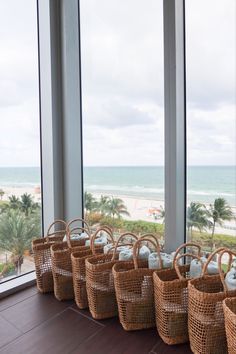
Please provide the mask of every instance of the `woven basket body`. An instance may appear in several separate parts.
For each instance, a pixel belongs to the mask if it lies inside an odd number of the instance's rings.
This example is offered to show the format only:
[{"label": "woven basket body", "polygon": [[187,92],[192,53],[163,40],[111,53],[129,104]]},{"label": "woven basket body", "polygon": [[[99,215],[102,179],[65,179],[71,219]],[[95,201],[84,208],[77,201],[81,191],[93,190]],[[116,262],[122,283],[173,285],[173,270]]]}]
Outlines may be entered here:
[{"label": "woven basket body", "polygon": [[86,265],[86,285],[87,293],[88,297],[89,309],[94,319],[103,319],[112,317],[117,316],[118,312],[112,270],[113,265],[118,262],[118,253],[116,253],[116,249],[123,239],[129,236],[136,240],[137,240],[137,236],[131,233],[124,233],[117,241],[116,246],[113,254],[107,254],[94,256],[86,259],[85,263]]},{"label": "woven basket body", "polygon": [[[116,295],[118,305],[120,324],[121,322],[123,328],[128,331],[137,330],[155,327],[155,312],[153,290],[153,275],[154,269],[148,269],[148,260],[138,260],[138,252],[137,247],[143,242],[151,242],[160,256],[160,248],[158,242],[155,244],[150,240],[142,238],[135,243],[133,252],[134,261],[114,264],[113,271]],[[160,262],[162,265],[161,256],[160,258]]]},{"label": "woven basket body", "polygon": [[228,298],[224,300],[223,305],[225,320],[225,326],[227,341],[228,349],[228,353],[231,354],[235,354],[236,352],[236,298]]},{"label": "woven basket body", "polygon": [[[199,258],[200,252],[200,248],[197,244],[188,243],[179,247],[176,253],[174,261],[175,267],[174,269],[156,270],[153,275],[154,285],[154,295],[155,303],[156,323],[157,329],[160,336],[165,343],[171,345],[188,342],[188,292],[187,285],[188,287],[190,265],[181,265],[180,267],[178,262],[181,257],[186,257]],[[186,247],[196,247],[198,250],[198,257],[190,253],[186,253],[179,255],[181,250]]]},{"label": "woven basket body", "polygon": [[[189,336],[191,349],[194,354],[227,354],[227,344],[225,330],[223,308],[222,303],[225,298],[228,297],[236,296],[236,291],[225,291],[224,286],[224,276],[221,270],[220,275],[205,275],[205,270],[201,278],[193,279],[189,282],[188,288],[189,292],[189,305],[188,309],[189,313],[188,323],[189,329]],[[219,264],[219,269],[221,269],[221,264]],[[205,265],[204,270],[207,269]],[[219,260],[221,259],[221,254]]]},{"label": "woven basket body", "polygon": [[[50,247],[56,243],[61,243],[65,234],[66,230],[66,223],[61,220],[57,220],[51,224],[48,230],[46,237],[37,239],[32,241],[32,247],[34,258],[35,265],[37,286],[38,290],[42,293],[53,292],[54,288],[53,283],[52,267]],[[62,230],[51,231],[54,226],[59,226]]]},{"label": "woven basket body", "polygon": [[[71,257],[72,264],[73,282],[75,301],[77,305],[80,309],[84,309],[88,307],[88,302],[86,286],[86,275],[85,260],[93,255],[103,253],[103,247],[95,245],[92,241],[91,247],[89,246],[81,247],[79,251],[72,252]],[[102,227],[97,230],[95,234],[95,238],[102,231],[108,234],[110,239],[112,243],[114,243],[113,238],[112,231],[107,228]]]},{"label": "woven basket body", "polygon": [[[86,242],[86,238],[77,240],[71,240],[71,234],[75,232],[79,233],[86,232],[89,239],[89,230],[82,227],[72,227],[72,223],[70,223],[71,229],[67,228],[67,240],[59,244],[55,244],[51,246],[52,269],[54,284],[54,291],[55,297],[59,300],[67,300],[74,299],[74,294],[72,272],[72,268],[71,255],[72,251],[76,251],[83,250]],[[80,219],[74,219],[73,221],[79,221],[84,222]]]}]

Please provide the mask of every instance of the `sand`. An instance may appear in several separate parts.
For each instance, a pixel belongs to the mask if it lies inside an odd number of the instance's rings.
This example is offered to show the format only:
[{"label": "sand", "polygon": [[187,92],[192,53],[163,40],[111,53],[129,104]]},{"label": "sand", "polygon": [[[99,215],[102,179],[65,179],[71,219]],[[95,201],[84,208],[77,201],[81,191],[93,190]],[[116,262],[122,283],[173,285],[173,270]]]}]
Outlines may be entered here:
[{"label": "sand", "polygon": [[[126,206],[129,213],[130,213],[130,217],[125,217],[126,219],[131,220],[142,220],[152,222],[162,223],[163,219],[159,217],[156,220],[153,216],[150,209],[154,208],[159,209],[164,208],[164,201],[162,200],[147,199],[142,197],[129,196],[123,195],[113,195],[114,197],[121,198]],[[2,200],[8,200],[9,196],[14,195],[18,197],[25,193],[31,194],[36,202],[41,202],[41,196],[40,191],[38,186],[32,187],[23,188],[15,187],[3,188],[0,186],[4,191],[5,193]],[[231,221],[227,221],[222,227],[216,226],[216,233],[225,234],[229,235],[236,236],[236,219]],[[93,193],[95,198],[99,199],[101,194],[97,193]],[[236,209],[234,206],[233,211],[236,217]]]}]

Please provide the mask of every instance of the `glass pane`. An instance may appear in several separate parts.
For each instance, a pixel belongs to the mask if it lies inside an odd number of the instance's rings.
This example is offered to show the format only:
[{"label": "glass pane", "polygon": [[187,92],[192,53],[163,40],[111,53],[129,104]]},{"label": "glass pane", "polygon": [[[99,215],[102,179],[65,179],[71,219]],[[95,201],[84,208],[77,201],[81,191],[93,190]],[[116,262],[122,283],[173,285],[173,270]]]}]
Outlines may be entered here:
[{"label": "glass pane", "polygon": [[84,177],[85,207],[86,216],[91,224],[102,223],[108,224],[120,231],[132,231],[138,233],[152,232],[157,233],[162,239],[164,230],[164,115],[163,100],[163,18],[162,1],[158,1],[128,0],[122,5],[119,0],[81,0],[82,74],[83,112]]},{"label": "glass pane", "polygon": [[37,36],[37,16],[36,1],[30,0],[1,0],[0,5],[0,115],[1,128],[0,149],[0,282],[28,272],[34,269],[31,247],[31,241],[33,237],[38,237],[41,232],[41,202],[40,179],[40,153],[38,87],[38,59]]},{"label": "glass pane", "polygon": [[219,246],[228,246],[236,249],[236,224],[235,220],[236,210],[236,112],[235,108],[236,86],[235,80],[236,74],[236,52],[235,48],[236,38],[235,24],[236,4],[234,0],[219,1],[201,0],[197,1],[189,0],[186,4],[186,29],[187,63],[187,133],[188,143],[187,154],[188,158],[187,221],[188,238],[201,242],[205,249],[209,251]]}]

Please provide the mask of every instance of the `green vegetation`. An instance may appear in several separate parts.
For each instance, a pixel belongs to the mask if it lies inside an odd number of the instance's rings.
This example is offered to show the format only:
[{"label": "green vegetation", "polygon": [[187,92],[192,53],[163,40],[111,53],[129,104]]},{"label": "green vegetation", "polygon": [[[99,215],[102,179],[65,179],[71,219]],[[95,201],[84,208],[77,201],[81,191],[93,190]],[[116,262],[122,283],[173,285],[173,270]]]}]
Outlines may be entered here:
[{"label": "green vegetation", "polygon": [[214,238],[215,232],[215,228],[217,224],[221,226],[223,225],[223,221],[227,220],[229,221],[233,219],[234,217],[231,207],[227,203],[225,199],[221,198],[215,199],[213,206],[211,203],[208,210],[204,204],[196,203],[192,202],[187,209],[187,227],[189,235],[189,239],[193,241],[193,229],[198,230],[201,232],[207,229],[211,229],[211,237],[207,233],[209,239],[208,241],[211,252],[217,243],[217,238]]},{"label": "green vegetation", "polygon": [[13,195],[10,197],[8,202],[1,201],[0,208],[0,249],[9,251],[11,255],[8,263],[0,265],[2,269],[0,272],[0,276],[8,276],[12,271],[12,264],[18,275],[21,273],[21,267],[23,263],[25,250],[31,250],[31,242],[32,238],[40,234],[41,228],[41,224],[40,205],[34,202],[31,195],[25,193],[19,198]]},{"label": "green vegetation", "polygon": [[6,275],[8,275],[8,276],[15,273],[15,265],[13,263],[9,262],[8,263],[0,264],[0,278]]},{"label": "green vegetation", "polygon": [[0,195],[1,201],[5,193],[3,189],[0,189]]},{"label": "green vegetation", "polygon": [[[192,202],[187,209],[187,228],[190,241],[191,240],[200,243],[206,250],[211,251],[215,247],[225,246],[236,250],[236,238],[232,236],[220,234],[215,234],[215,225],[222,225],[223,221],[233,219],[233,213],[230,207],[223,198],[216,198],[214,204],[207,208],[204,204]],[[122,216],[129,214],[125,205],[122,199],[105,196],[102,195],[99,200],[96,200],[91,193],[85,193],[85,201],[87,198],[86,218],[90,225],[107,225],[111,227],[116,231],[121,232],[129,231],[137,234],[152,233],[157,234],[159,238],[164,238],[164,223],[158,223],[139,220],[135,221],[122,219]],[[165,210],[162,208],[161,213],[163,220],[165,216]],[[211,233],[207,233],[206,230],[211,230]]]},{"label": "green vegetation", "polygon": [[200,232],[209,226],[208,217],[208,213],[206,208],[205,205],[199,203],[191,202],[189,207],[187,209],[187,228],[190,241],[191,239],[192,241],[192,236],[193,230],[194,228],[199,230]]},{"label": "green vegetation", "polygon": [[86,220],[91,223],[89,224],[94,224],[94,217],[91,215],[95,214],[98,221],[100,214],[101,218],[103,217],[111,217],[112,219],[112,225],[114,228],[117,220],[115,219],[121,219],[123,215],[129,216],[129,214],[125,205],[122,199],[118,198],[110,197],[101,195],[100,200],[96,200],[91,193],[85,192],[84,197],[85,212]]},{"label": "green vegetation", "polygon": [[[216,248],[224,246],[231,249],[231,250],[236,251],[236,237],[234,236],[227,235],[221,234],[215,234],[214,239],[214,247]],[[193,232],[192,239],[192,241],[199,243],[204,249],[210,252],[212,249],[212,241],[211,234],[204,232]]]},{"label": "green vegetation", "polygon": [[227,220],[229,221],[233,219],[233,213],[230,206],[227,204],[226,200],[222,198],[217,198],[219,199],[215,199],[214,204],[210,205],[210,209],[209,214],[211,219],[212,219],[211,223],[212,227],[211,242],[211,250],[213,249],[214,245],[214,236],[216,223],[222,227],[223,221]]}]

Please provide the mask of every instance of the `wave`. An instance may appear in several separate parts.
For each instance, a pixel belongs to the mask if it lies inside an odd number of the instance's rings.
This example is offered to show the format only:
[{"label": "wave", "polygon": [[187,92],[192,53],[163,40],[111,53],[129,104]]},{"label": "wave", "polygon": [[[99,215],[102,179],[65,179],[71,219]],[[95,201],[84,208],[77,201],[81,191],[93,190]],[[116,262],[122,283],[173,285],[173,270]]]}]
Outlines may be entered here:
[{"label": "wave", "polygon": [[149,193],[153,193],[164,194],[164,188],[153,188],[141,186],[128,186],[108,185],[86,185],[85,183],[85,189],[87,189],[91,191],[111,191],[130,192],[134,192]]},{"label": "wave", "polygon": [[[96,191],[117,192],[139,193],[156,194],[164,194],[164,188],[158,188],[141,186],[139,185],[131,186],[125,185],[127,186],[113,185],[93,185],[85,184],[85,189],[88,190],[96,192]],[[192,190],[188,190],[187,193],[188,195],[203,196],[207,196],[211,197],[212,196],[231,197],[235,197],[235,193],[230,193],[222,191],[223,192],[217,191],[212,191]]]},{"label": "wave", "polygon": [[41,184],[40,181],[36,181],[34,182],[0,182],[0,186],[2,187],[11,188],[18,188],[29,187],[33,187],[37,186]]},{"label": "wave", "polygon": [[211,196],[220,196],[231,197],[235,197],[235,193],[231,193],[215,191],[208,191],[210,192],[202,191],[193,190],[189,190],[186,192],[190,195],[194,195]]}]

